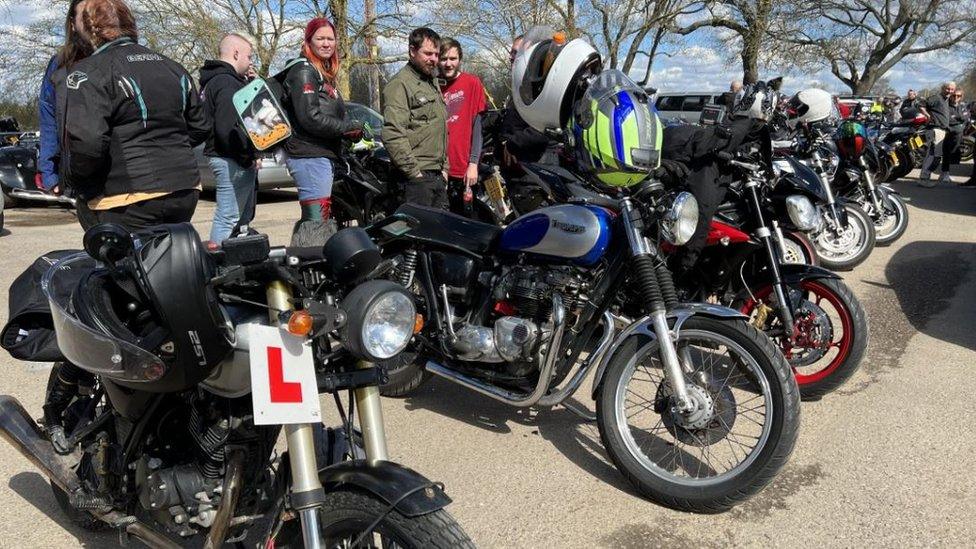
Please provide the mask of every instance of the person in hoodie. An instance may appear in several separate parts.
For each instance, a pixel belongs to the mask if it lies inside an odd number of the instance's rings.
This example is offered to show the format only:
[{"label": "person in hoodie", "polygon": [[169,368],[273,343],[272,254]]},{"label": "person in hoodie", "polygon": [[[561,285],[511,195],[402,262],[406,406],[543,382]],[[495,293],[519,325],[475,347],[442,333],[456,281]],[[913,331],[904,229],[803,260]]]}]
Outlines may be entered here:
[{"label": "person in hoodie", "polygon": [[79,209],[88,207],[99,223],[117,223],[131,231],[165,223],[189,222],[194,212],[200,191],[200,177],[193,149],[210,137],[211,128],[190,75],[181,65],[137,43],[138,34],[132,12],[123,0],[85,0],[78,10],[75,27],[94,49],[92,55],[76,64],[66,78],[67,96],[63,123],[64,135],[63,148],[67,150],[68,161],[61,163],[61,181],[76,193]]},{"label": "person in hoodie", "polygon": [[214,174],[216,191],[216,206],[210,236],[210,242],[221,242],[239,231],[246,233],[248,224],[253,220],[256,197],[256,152],[239,120],[233,101],[234,94],[248,83],[247,74],[251,65],[252,43],[241,34],[231,33],[222,39],[219,46],[219,60],[207,60],[199,72],[203,105],[213,123],[213,136],[207,141],[204,153]]},{"label": "person in hoodie", "polygon": [[290,67],[284,77],[284,88],[287,99],[284,106],[292,125],[292,134],[285,146],[288,168],[297,186],[302,215],[294,227],[291,244],[295,246],[321,246],[334,231],[334,225],[330,223],[332,186],[334,178],[333,161],[340,157],[343,137],[353,140],[361,139],[363,132],[363,123],[347,119],[345,105],[336,87],[340,63],[334,26],[328,19],[319,17],[309,21],[305,29],[300,63],[289,62]]}]

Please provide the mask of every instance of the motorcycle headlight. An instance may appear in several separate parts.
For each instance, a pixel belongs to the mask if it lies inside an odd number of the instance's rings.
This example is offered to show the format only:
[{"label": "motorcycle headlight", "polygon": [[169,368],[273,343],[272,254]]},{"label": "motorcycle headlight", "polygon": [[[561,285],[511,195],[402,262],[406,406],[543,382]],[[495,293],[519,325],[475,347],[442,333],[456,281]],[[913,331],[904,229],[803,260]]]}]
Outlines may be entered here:
[{"label": "motorcycle headlight", "polygon": [[372,362],[389,359],[403,351],[411,339],[416,319],[416,309],[411,295],[401,286],[391,281],[375,280],[360,284],[346,296],[340,304],[347,316],[347,321],[341,332],[343,344],[354,355],[358,358]]},{"label": "motorcycle headlight", "polygon": [[807,197],[800,195],[790,195],[785,201],[789,217],[796,228],[802,231],[812,231],[818,228],[821,219],[816,209],[813,204]]},{"label": "motorcycle headlight", "polygon": [[681,192],[676,197],[670,209],[661,220],[662,234],[667,241],[678,246],[686,244],[694,234],[697,227],[699,211],[697,201],[694,196],[687,192]]}]

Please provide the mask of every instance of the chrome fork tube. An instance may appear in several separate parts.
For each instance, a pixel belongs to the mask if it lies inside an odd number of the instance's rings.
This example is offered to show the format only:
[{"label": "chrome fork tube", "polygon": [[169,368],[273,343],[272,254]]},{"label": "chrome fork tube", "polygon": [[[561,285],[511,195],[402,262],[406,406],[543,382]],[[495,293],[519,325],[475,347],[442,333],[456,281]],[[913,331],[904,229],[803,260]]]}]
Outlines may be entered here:
[{"label": "chrome fork tube", "polygon": [[[324,497],[324,490],[319,479],[316,458],[312,424],[293,424],[285,426],[286,439],[292,478],[291,501],[293,507],[299,511],[305,548],[322,548],[318,518],[318,511]],[[272,325],[278,325],[277,311],[292,310],[291,291],[283,281],[272,281],[266,290]]]},{"label": "chrome fork tube", "polygon": [[883,215],[884,211],[878,191],[873,179],[873,176],[870,171],[865,160],[862,156],[859,160],[862,168],[862,175],[866,188],[869,199],[872,203],[876,211],[876,215],[881,216]]},{"label": "chrome fork tube", "polygon": [[[379,389],[377,386],[369,386],[355,389],[354,394],[358,410],[361,430],[363,435],[366,457],[370,464],[380,461],[385,461],[389,460]],[[356,364],[358,369],[369,369],[375,367],[372,363],[361,361]]]}]

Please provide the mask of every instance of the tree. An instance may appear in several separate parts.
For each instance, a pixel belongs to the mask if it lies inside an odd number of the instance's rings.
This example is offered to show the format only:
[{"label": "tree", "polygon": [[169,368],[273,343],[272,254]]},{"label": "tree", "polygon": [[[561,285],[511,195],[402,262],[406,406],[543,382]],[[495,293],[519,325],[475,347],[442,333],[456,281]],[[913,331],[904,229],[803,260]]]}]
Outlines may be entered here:
[{"label": "tree", "polygon": [[728,31],[724,41],[739,48],[743,71],[743,82],[747,84],[758,81],[760,62],[773,53],[774,37],[768,32],[774,21],[787,16],[790,12],[790,3],[773,0],[709,0],[706,8],[707,16],[685,26],[674,27],[674,32],[681,35],[687,35],[703,28],[714,28]]},{"label": "tree", "polygon": [[976,0],[802,0],[796,13],[808,15],[785,20],[780,34],[788,41],[796,46],[797,58],[807,67],[820,67],[825,60],[829,64],[831,72],[856,94],[865,94],[896,64],[904,60],[952,48],[976,35]]}]

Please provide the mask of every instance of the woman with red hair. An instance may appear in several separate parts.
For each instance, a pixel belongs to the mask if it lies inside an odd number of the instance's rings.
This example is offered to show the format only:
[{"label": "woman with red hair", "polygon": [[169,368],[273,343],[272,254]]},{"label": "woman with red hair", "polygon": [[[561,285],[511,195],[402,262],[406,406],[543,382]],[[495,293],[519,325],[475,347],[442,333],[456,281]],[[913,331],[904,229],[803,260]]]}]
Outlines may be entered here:
[{"label": "woman with red hair", "polygon": [[344,103],[336,88],[336,80],[340,65],[335,28],[327,18],[315,18],[308,23],[305,30],[300,62],[291,66],[284,80],[287,99],[285,107],[292,125],[292,135],[285,147],[288,156],[287,166],[297,185],[302,216],[293,229],[292,246],[321,246],[333,231],[328,223],[331,211],[331,195],[333,180],[333,161],[339,158],[343,138],[360,139],[363,124],[347,119]]}]

